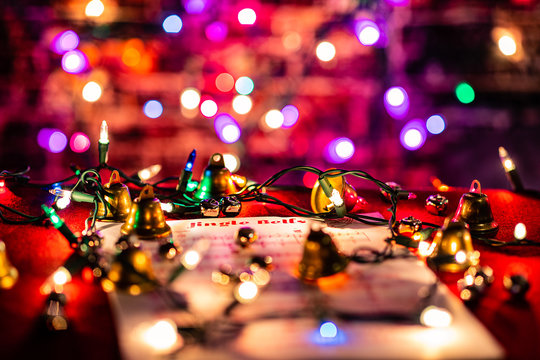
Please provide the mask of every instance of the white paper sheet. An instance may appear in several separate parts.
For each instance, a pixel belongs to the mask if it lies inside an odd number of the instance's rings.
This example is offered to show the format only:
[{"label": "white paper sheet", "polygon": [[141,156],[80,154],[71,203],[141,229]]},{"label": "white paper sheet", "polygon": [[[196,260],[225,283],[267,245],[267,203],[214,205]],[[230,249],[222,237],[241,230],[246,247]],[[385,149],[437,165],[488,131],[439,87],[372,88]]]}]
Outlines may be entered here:
[{"label": "white paper sheet", "polygon": [[[312,222],[304,218],[257,217],[244,218],[168,221],[173,230],[173,240],[186,250],[204,239],[209,242],[209,248],[198,268],[182,274],[170,288],[186,297],[192,316],[173,308],[167,298],[153,293],[134,296],[118,293],[110,293],[118,328],[121,351],[126,359],[142,359],[157,358],[161,355],[142,341],[141,331],[162,318],[171,319],[182,327],[193,322],[211,322],[215,340],[206,346],[185,346],[171,356],[180,359],[254,359],[401,358],[458,358],[479,359],[500,358],[504,356],[502,349],[482,325],[444,285],[438,285],[436,293],[429,299],[432,304],[448,309],[453,317],[452,326],[445,328],[428,328],[412,322],[365,321],[366,317],[371,318],[383,315],[410,315],[418,312],[425,306],[417,295],[434,284],[436,277],[423,263],[413,258],[390,259],[379,264],[351,264],[346,268],[346,280],[320,290],[307,290],[295,276],[295,271],[303,253],[303,244]],[[273,256],[275,268],[270,284],[253,303],[236,306],[228,319],[244,324],[242,328],[230,329],[228,323],[216,322],[232,299],[232,288],[216,285],[211,280],[211,273],[225,263],[236,269],[241,269],[247,258],[254,254]],[[347,255],[360,246],[380,250],[385,246],[384,239],[389,235],[388,228],[350,222],[333,222],[324,230],[329,232],[340,250]],[[318,334],[319,322],[310,311],[314,302],[322,303],[327,312],[326,318],[334,321],[340,330],[337,337],[330,341],[324,341]],[[257,231],[259,238],[249,249],[242,249],[234,244],[234,234],[241,226],[249,226]],[[145,241],[141,246],[153,255],[154,267],[159,279],[167,279],[173,265],[158,260],[156,253],[157,243]],[[120,224],[100,224],[105,238],[104,250],[111,250],[118,237]],[[351,314],[363,320],[340,320],[331,314]]]}]

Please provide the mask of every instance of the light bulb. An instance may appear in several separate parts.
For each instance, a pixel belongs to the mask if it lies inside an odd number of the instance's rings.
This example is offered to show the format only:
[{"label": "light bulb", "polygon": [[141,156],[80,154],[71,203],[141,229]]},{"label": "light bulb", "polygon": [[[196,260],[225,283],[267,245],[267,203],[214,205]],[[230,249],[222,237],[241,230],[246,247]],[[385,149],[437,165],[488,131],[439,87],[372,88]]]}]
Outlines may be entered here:
[{"label": "light bulb", "polygon": [[506,172],[510,171],[515,170],[515,165],[513,161],[504,147],[500,146],[498,150],[499,150],[499,154],[500,160]]},{"label": "light bulb", "polygon": [[333,188],[332,193],[329,199],[333,203],[335,207],[339,207],[343,206],[344,202],[340,194],[337,190],[338,189],[334,189]]},{"label": "light bulb", "polygon": [[258,292],[258,288],[256,284],[254,282],[250,281],[245,281],[240,284],[237,288],[235,294],[238,301],[243,303],[252,301],[257,296]]},{"label": "light bulb", "polygon": [[162,166],[159,164],[155,164],[141,170],[137,173],[137,175],[140,179],[142,181],[146,181],[157,175],[161,170]]},{"label": "light bulb", "polygon": [[100,127],[100,135],[99,142],[102,144],[107,144],[109,143],[108,132],[108,126],[106,121],[104,120],[103,120]]},{"label": "light bulb", "polygon": [[195,250],[188,250],[184,255],[181,262],[186,269],[191,270],[195,268],[199,263],[201,259],[200,253]]},{"label": "light bulb", "polygon": [[516,240],[522,240],[526,238],[527,234],[527,232],[525,224],[521,223],[517,223],[514,230],[514,236]]}]

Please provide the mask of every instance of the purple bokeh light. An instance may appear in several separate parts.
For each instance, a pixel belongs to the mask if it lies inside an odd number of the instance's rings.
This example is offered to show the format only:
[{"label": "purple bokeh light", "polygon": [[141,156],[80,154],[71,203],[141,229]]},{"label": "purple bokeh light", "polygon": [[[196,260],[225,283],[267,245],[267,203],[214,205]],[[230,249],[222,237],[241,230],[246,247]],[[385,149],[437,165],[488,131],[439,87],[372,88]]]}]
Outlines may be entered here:
[{"label": "purple bokeh light", "polygon": [[49,128],[43,128],[38,132],[37,139],[38,145],[43,148],[50,152],[54,153],[58,153],[63,151],[67,145],[67,139],[66,135],[57,129]]},{"label": "purple bokeh light", "polygon": [[410,1],[408,0],[385,0],[387,4],[391,5],[392,6],[398,7],[400,6],[404,6],[408,5]]},{"label": "purple bokeh light", "polygon": [[222,142],[229,144],[233,143],[239,140],[241,133],[240,127],[236,121],[231,115],[224,113],[217,115],[214,121],[214,127],[217,135]]},{"label": "purple bokeh light", "polygon": [[184,7],[187,13],[192,14],[198,14],[202,13],[205,9],[207,4],[207,0],[183,0]]},{"label": "purple bokeh light", "polygon": [[356,22],[355,27],[355,33],[358,39],[363,45],[368,46],[372,46],[377,44],[381,38],[381,31],[379,27],[376,23],[371,20],[363,19]]},{"label": "purple bokeh light", "polygon": [[63,70],[69,73],[73,74],[77,74],[82,72],[87,69],[88,65],[88,60],[85,54],[78,50],[72,50],[65,53],[62,58],[62,66]]},{"label": "purple bokeh light", "polygon": [[385,92],[384,99],[384,104],[385,108],[390,116],[395,119],[403,119],[407,114],[409,110],[409,98],[407,92],[401,87],[391,87]]},{"label": "purple bokeh light", "polygon": [[58,54],[63,54],[69,51],[76,49],[79,44],[79,38],[77,34],[72,30],[67,30],[57,34],[53,39],[50,46],[52,51]]},{"label": "purple bokeh light", "polygon": [[228,28],[226,24],[220,21],[215,21],[207,26],[205,30],[206,37],[210,40],[214,42],[219,42],[225,40],[228,34]]},{"label": "purple bokeh light", "polygon": [[289,128],[295,125],[299,118],[299,110],[293,105],[287,105],[281,110],[282,116],[283,114],[284,120],[282,126],[284,128]]},{"label": "purple bokeh light", "polygon": [[417,119],[410,121],[404,125],[400,133],[400,141],[402,145],[405,149],[413,151],[421,148],[424,144],[426,140],[427,135],[426,130],[422,121]]},{"label": "purple bokeh light", "polygon": [[351,139],[345,137],[341,137],[330,141],[326,147],[324,155],[327,161],[333,163],[343,163],[347,161],[353,157],[355,150],[354,144]]}]

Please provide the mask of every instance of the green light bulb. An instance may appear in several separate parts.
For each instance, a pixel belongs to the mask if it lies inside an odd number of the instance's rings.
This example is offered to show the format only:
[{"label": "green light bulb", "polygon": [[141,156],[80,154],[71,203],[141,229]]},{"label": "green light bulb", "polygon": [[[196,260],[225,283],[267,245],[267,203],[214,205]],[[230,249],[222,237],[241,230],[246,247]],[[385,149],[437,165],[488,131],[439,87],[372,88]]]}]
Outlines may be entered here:
[{"label": "green light bulb", "polygon": [[468,83],[464,82],[458,84],[455,90],[456,97],[457,97],[460,102],[464,104],[468,104],[475,100],[475,92],[473,88]]}]

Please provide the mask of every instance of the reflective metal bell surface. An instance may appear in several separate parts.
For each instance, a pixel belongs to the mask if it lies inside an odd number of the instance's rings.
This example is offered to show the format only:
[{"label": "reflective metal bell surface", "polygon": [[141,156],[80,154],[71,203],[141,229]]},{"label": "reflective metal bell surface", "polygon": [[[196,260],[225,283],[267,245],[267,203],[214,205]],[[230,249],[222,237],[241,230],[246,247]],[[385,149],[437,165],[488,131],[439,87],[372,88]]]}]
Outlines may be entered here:
[{"label": "reflective metal bell surface", "polygon": [[474,236],[492,236],[496,234],[498,230],[498,225],[494,220],[493,216],[487,195],[482,193],[480,184],[478,180],[474,180],[471,185],[469,192],[462,195],[453,220],[462,221],[468,224],[470,233]]},{"label": "reflective metal bell surface", "polygon": [[[344,176],[339,176],[335,177],[329,177],[327,178],[333,188],[337,190],[344,202],[347,211],[351,211],[359,202],[363,205],[368,204],[365,200],[357,195],[356,189],[347,182]],[[320,185],[319,181],[317,181],[314,186],[311,193],[311,207],[314,212],[319,213],[330,212],[333,207],[332,201],[326,195]]]},{"label": "reflective metal bell surface", "polygon": [[478,252],[474,251],[471,235],[465,224],[466,223],[453,221],[447,218],[442,228],[437,231],[433,241],[435,245],[434,251],[427,257],[427,262],[429,266],[437,270],[451,272],[458,272],[467,270],[471,266],[477,265],[479,256]]},{"label": "reflective metal bell surface", "polygon": [[206,168],[200,181],[199,186],[195,194],[196,198],[201,199],[216,198],[237,192],[237,189],[230,172],[225,166],[223,155],[215,152],[210,159],[209,164]]},{"label": "reflective metal bell surface", "polygon": [[305,242],[303,256],[298,268],[301,280],[313,281],[319,278],[336,274],[344,270],[347,266],[349,262],[348,258],[340,253],[337,248],[330,235],[327,234],[321,230],[316,230],[312,229]]},{"label": "reflective metal bell surface", "polygon": [[0,289],[9,289],[13,287],[16,282],[18,278],[18,272],[16,268],[11,264],[7,256],[6,247],[4,242],[0,239]]},{"label": "reflective metal bell surface", "polygon": [[126,235],[133,234],[137,235],[140,239],[147,240],[166,237],[171,234],[171,227],[166,223],[164,214],[159,200],[154,197],[153,189],[149,184],[143,188],[139,197],[133,201],[128,218],[121,228],[121,234]]},{"label": "reflective metal bell surface", "polygon": [[130,247],[117,254],[106,277],[102,281],[102,285],[105,291],[119,290],[135,295],[153,290],[157,285],[150,258],[146,253],[139,249],[134,247]]},{"label": "reflective metal bell surface", "polygon": [[120,177],[118,171],[114,170],[111,175],[109,183],[104,185],[105,190],[111,195],[105,195],[105,200],[110,204],[110,208],[106,209],[101,202],[98,202],[98,211],[97,216],[104,220],[123,222],[128,218],[132,203],[128,187],[124,184],[120,182]]}]

